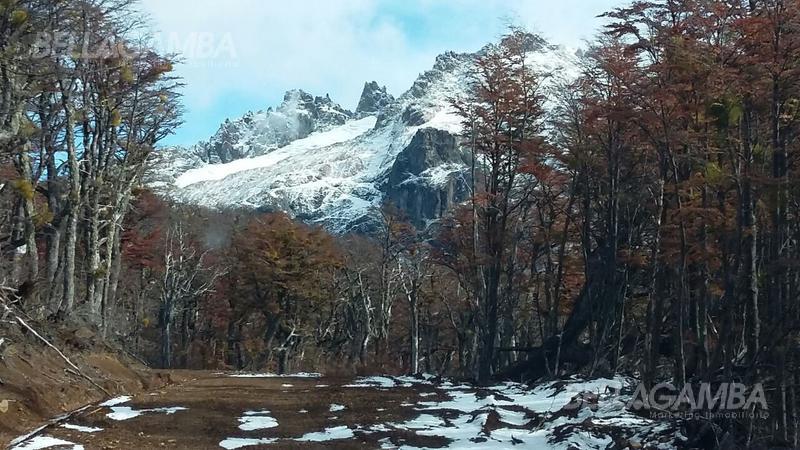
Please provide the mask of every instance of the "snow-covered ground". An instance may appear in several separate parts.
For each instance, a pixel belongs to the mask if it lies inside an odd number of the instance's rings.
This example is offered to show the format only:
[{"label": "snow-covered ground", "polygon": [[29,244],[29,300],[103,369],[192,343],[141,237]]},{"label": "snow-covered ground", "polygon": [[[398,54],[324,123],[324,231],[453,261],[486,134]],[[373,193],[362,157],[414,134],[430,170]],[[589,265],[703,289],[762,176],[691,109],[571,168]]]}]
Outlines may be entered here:
[{"label": "snow-covered ground", "polygon": [[[478,388],[465,384],[456,385],[448,381],[433,383],[430,378],[424,380],[408,377],[371,377],[358,380],[349,387],[370,386],[383,389],[424,385],[446,391],[446,400],[419,401],[413,408],[420,414],[405,422],[379,424],[367,428],[367,432],[411,431],[418,435],[445,438],[448,442],[445,448],[462,449],[508,449],[517,445],[530,449],[607,449],[615,439],[625,441],[635,448],[672,449],[678,435],[671,424],[644,419],[628,411],[626,407],[629,397],[621,392],[633,384],[633,380],[622,378],[613,379],[575,380],[546,384],[532,389],[522,384],[507,383],[485,388]],[[398,445],[389,437],[382,440],[383,448],[410,450],[421,448],[410,445]]]},{"label": "snow-covered ground", "polygon": [[[341,387],[349,389],[389,389],[423,387],[439,391],[422,393],[419,397],[426,398],[440,395],[444,398],[402,405],[412,407],[416,412],[415,417],[407,421],[375,423],[370,425],[333,426],[292,439],[297,442],[325,442],[351,439],[358,435],[389,434],[379,441],[384,449],[416,450],[426,448],[402,443],[391,435],[398,432],[405,436],[409,432],[421,436],[442,438],[443,446],[435,448],[470,449],[506,449],[515,447],[539,450],[554,449],[606,449],[616,441],[624,441],[633,448],[675,449],[675,439],[680,437],[674,424],[641,418],[626,409],[630,390],[634,380],[624,378],[565,381],[547,384],[534,388],[515,383],[506,383],[480,388],[467,384],[436,380],[430,376],[420,378],[408,377],[372,376],[359,378]],[[220,445],[226,448],[240,448],[257,442],[236,437],[223,440]],[[330,412],[345,410],[345,406],[332,403]],[[282,439],[266,438],[257,441],[274,443]]]}]

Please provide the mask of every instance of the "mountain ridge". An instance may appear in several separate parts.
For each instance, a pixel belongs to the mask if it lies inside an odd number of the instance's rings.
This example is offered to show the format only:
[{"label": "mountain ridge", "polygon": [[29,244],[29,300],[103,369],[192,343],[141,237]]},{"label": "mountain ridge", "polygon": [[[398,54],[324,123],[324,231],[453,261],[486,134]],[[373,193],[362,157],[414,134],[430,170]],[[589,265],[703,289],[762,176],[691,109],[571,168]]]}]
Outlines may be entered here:
[{"label": "mountain ridge", "polygon": [[[495,44],[490,44],[475,53],[445,52],[436,57],[432,68],[420,74],[408,90],[396,98],[375,81],[366,82],[355,112],[343,108],[328,96],[314,96],[300,89],[288,91],[279,106],[255,113],[249,112],[238,119],[226,120],[210,139],[188,148],[174,148],[157,154],[159,167],[149,178],[150,187],[177,201],[213,208],[244,208],[267,211],[279,210],[306,222],[323,225],[332,232],[369,231],[378,219],[377,210],[384,201],[396,203],[412,223],[422,228],[439,218],[454,205],[468,199],[470,182],[466,156],[458,141],[462,121],[451,106],[452,100],[466,95],[474,59]],[[529,57],[545,80],[558,71],[569,76],[578,65],[563,48],[549,45],[540,36],[530,35]],[[428,166],[405,167],[411,161],[427,161]]]}]

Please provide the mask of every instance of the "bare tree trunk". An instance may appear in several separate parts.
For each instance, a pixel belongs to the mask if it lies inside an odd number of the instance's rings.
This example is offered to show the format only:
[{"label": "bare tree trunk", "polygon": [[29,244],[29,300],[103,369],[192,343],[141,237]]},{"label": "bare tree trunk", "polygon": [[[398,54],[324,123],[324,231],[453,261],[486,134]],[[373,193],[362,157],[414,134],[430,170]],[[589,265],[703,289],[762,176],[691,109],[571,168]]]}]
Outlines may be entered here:
[{"label": "bare tree trunk", "polygon": [[82,188],[81,175],[75,143],[75,127],[73,111],[69,96],[62,93],[66,123],[66,137],[67,159],[69,171],[68,179],[69,185],[68,201],[65,207],[67,211],[66,220],[64,251],[63,288],[63,300],[58,309],[62,316],[68,316],[73,310],[75,299],[75,282],[76,278],[75,265],[78,228],[78,220],[80,212]]},{"label": "bare tree trunk", "polygon": [[647,313],[647,325],[645,338],[646,356],[646,361],[644,373],[644,383],[650,386],[655,384],[660,353],[661,324],[663,313],[663,300],[658,288],[661,269],[660,255],[661,237],[661,226],[666,210],[664,203],[664,184],[662,180],[658,187],[658,191],[655,195],[657,210],[654,227],[654,236],[650,254],[651,262],[650,266],[651,276],[648,292],[649,299]]},{"label": "bare tree trunk", "polygon": [[172,368],[172,328],[174,303],[172,297],[167,295],[162,298],[162,303],[160,315],[161,339],[161,366],[164,368]]},{"label": "bare tree trunk", "polygon": [[[25,246],[28,271],[28,278],[33,284],[37,283],[39,272],[38,249],[36,239],[34,193],[32,192],[36,185],[36,181],[33,177],[30,158],[28,154],[28,145],[25,145],[18,158],[18,163],[23,179],[26,183],[31,183],[31,193],[27,192],[23,194],[22,203],[22,208],[24,223]],[[34,304],[38,304],[38,289],[33,289],[27,300]]]},{"label": "bare tree trunk", "polygon": [[409,307],[409,325],[410,353],[410,370],[413,375],[419,373],[419,364],[420,356],[419,352],[420,340],[420,333],[419,288],[418,267],[414,267],[410,269],[412,273],[409,278],[411,278],[407,283],[404,278],[402,283],[405,292]]},{"label": "bare tree trunk", "polygon": [[88,199],[86,207],[87,215],[86,220],[88,223],[85,235],[86,240],[85,245],[87,262],[86,277],[86,288],[85,301],[89,305],[91,318],[92,322],[98,325],[102,324],[102,311],[100,283],[102,279],[100,249],[100,232],[99,201],[97,187],[93,185],[87,193]]},{"label": "bare tree trunk", "polygon": [[110,278],[108,282],[108,291],[106,296],[107,300],[110,304],[114,304],[116,298],[122,265],[121,244],[121,238],[120,233],[116,233],[114,238],[112,250],[112,262],[110,270]]}]

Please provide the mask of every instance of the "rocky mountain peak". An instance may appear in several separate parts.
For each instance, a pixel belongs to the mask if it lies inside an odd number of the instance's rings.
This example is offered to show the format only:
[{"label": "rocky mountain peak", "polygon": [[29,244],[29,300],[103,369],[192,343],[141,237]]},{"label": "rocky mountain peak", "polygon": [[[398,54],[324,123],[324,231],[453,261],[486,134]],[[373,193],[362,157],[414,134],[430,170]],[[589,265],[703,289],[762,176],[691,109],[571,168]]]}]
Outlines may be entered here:
[{"label": "rocky mountain peak", "polygon": [[356,111],[356,114],[361,117],[378,114],[395,101],[394,97],[388,93],[385,86],[381,87],[377,82],[373,81],[365,83]]},{"label": "rocky mountain peak", "polygon": [[300,89],[296,89],[285,92],[283,102],[276,111],[289,115],[301,116],[306,115],[313,119],[313,131],[328,129],[331,127],[341,125],[355,116],[352,112],[333,102],[328,94],[324,96],[314,96]]},{"label": "rocky mountain peak", "polygon": [[236,120],[226,119],[211,138],[190,148],[188,153],[206,163],[217,164],[263,155],[297,140],[305,138],[316,131],[325,131],[342,125],[356,117],[354,113],[342,107],[331,99],[329,95],[315,96],[301,89],[294,89],[286,92],[280,105],[256,112],[249,111]]},{"label": "rocky mountain peak", "polygon": [[431,97],[437,97],[435,101],[439,101],[439,95],[444,93],[441,88],[447,89],[453,92],[458,91],[462,91],[465,87],[464,73],[470,69],[476,54],[459,53],[453,52],[446,52],[436,57],[433,67],[431,69],[421,74],[415,81],[409,90],[402,95],[400,98],[407,101],[420,99],[425,100]]}]

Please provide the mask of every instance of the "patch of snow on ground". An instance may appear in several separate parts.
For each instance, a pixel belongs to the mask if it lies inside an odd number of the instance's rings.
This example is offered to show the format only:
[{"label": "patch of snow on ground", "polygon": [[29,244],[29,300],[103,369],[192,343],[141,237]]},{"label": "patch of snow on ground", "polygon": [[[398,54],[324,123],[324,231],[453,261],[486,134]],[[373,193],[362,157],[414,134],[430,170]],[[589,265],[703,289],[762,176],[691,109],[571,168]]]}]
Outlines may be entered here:
[{"label": "patch of snow on ground", "polygon": [[265,411],[248,411],[244,413],[244,416],[239,418],[240,423],[239,428],[244,431],[252,431],[277,427],[278,423],[276,419],[270,416],[270,411],[263,410]]},{"label": "patch of snow on ground", "polygon": [[331,404],[330,407],[329,411],[332,412],[336,412],[341,411],[346,409],[347,408],[343,405],[337,404]]},{"label": "patch of snow on ground", "polygon": [[348,384],[343,386],[349,388],[364,388],[374,387],[390,388],[398,386],[396,382],[393,378],[382,376],[373,376],[371,377],[360,377],[355,380],[355,383]]},{"label": "patch of snow on ground", "polygon": [[161,413],[169,415],[176,413],[176,412],[188,409],[184,407],[166,407],[146,409],[141,409],[137,410],[127,406],[115,406],[111,408],[112,412],[107,414],[107,417],[113,420],[122,421],[134,418],[146,413]]},{"label": "patch of snow on ground", "polygon": [[108,407],[114,406],[128,402],[131,400],[131,396],[121,396],[111,399],[99,404],[99,406],[103,406]]},{"label": "patch of snow on ground", "polygon": [[343,439],[350,439],[354,437],[353,431],[348,426],[339,426],[328,428],[320,432],[314,432],[308,433],[299,438],[294,439],[299,442],[322,442]]},{"label": "patch of snow on ground", "polygon": [[300,373],[282,374],[282,375],[270,373],[240,373],[228,374],[229,377],[242,378],[318,378],[322,376],[320,373],[298,372]]},{"label": "patch of snow on ground", "polygon": [[93,433],[103,431],[103,428],[92,427],[88,427],[66,423],[61,425],[62,428],[73,430],[85,433]]},{"label": "patch of snow on ground", "polygon": [[253,446],[264,445],[268,445],[273,443],[278,440],[275,438],[254,439],[248,438],[227,438],[219,443],[219,446],[228,450],[232,450],[244,447]]},{"label": "patch of snow on ground", "polygon": [[11,450],[38,450],[56,447],[64,448],[65,447],[71,446],[72,450],[84,450],[84,446],[75,444],[71,442],[56,438],[44,435],[36,436],[18,445],[14,446]]},{"label": "patch of snow on ground", "polygon": [[126,420],[137,417],[144,412],[140,410],[135,410],[130,407],[112,407],[112,412],[107,415],[110,419],[120,421]]}]

